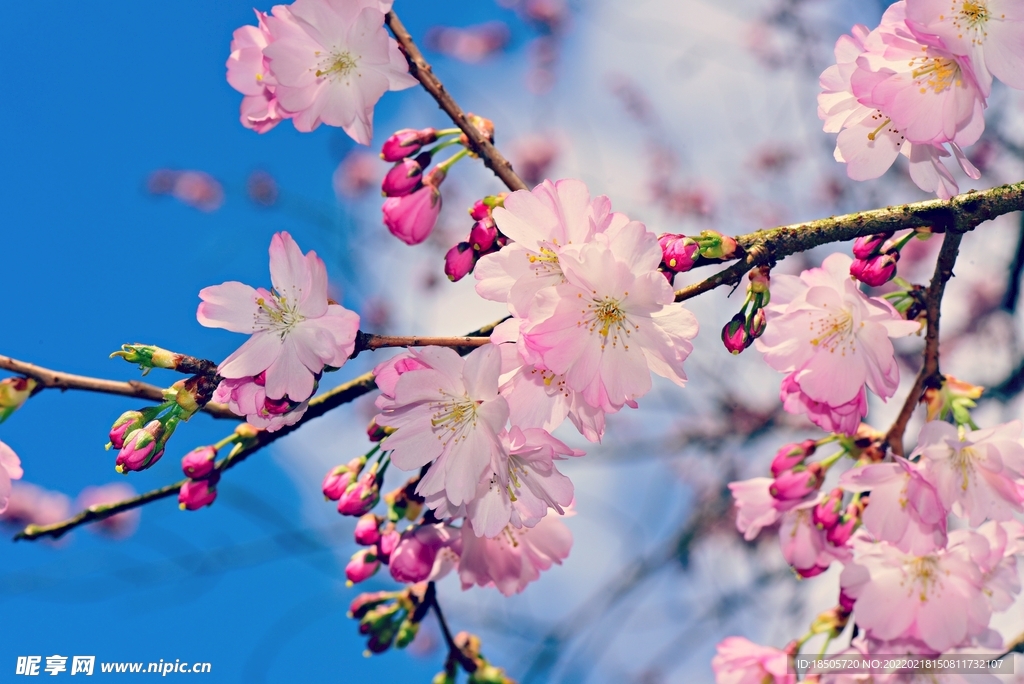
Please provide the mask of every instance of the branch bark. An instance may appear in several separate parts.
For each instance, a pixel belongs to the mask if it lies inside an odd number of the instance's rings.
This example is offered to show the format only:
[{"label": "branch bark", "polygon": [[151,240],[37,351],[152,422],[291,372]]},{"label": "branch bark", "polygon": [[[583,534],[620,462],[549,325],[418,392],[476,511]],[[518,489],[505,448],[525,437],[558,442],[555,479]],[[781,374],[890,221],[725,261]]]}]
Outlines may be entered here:
[{"label": "branch bark", "polygon": [[390,11],[386,15],[385,20],[402,49],[408,62],[410,74],[418,80],[427,91],[437,102],[440,107],[463,132],[468,140],[471,152],[480,158],[487,167],[512,191],[529,189],[525,182],[514,172],[511,164],[500,152],[468,119],[466,115],[434,74],[431,67],[415,44],[410,34],[394,12]]},{"label": "branch bark", "polygon": [[[125,381],[116,381],[73,374],[54,370],[5,356],[0,356],[0,369],[35,379],[43,389],[78,390],[126,396],[157,402],[164,401],[162,388],[135,380]],[[235,415],[223,404],[208,403],[202,410],[217,418],[239,420],[239,416]]]}]

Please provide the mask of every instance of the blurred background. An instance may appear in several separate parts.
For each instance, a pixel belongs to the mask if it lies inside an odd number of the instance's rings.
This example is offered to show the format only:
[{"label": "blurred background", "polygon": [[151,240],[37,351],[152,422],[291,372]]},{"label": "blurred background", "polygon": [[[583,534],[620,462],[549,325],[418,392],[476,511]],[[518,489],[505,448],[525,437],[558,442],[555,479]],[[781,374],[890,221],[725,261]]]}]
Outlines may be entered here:
[{"label": "blurred background", "polygon": [[[46,6],[12,3],[0,25],[5,67],[0,195],[0,271],[7,295],[0,327],[0,354],[68,372],[120,379],[138,378],[136,369],[106,356],[125,342],[145,342],[219,361],[240,344],[239,336],[197,325],[198,290],[228,280],[269,284],[267,249],[272,233],[284,229],[327,261],[334,298],[362,314],[364,331],[456,335],[502,317],[503,308],[475,297],[472,278],[451,285],[442,272],[444,252],[470,231],[466,210],[475,199],[505,189],[482,165],[464,160],[445,181],[442,221],[426,244],[408,248],[381,226],[379,183],[389,166],[335,128],[299,135],[288,122],[261,136],[238,124],[239,96],[223,78],[232,30],[255,21],[248,1],[78,4],[62,0]],[[832,60],[834,40],[858,21],[874,27],[888,3],[883,0],[507,0],[398,2],[396,10],[462,108],[493,119],[497,143],[528,183],[573,176],[658,233],[714,229],[733,235],[795,221],[925,198],[899,167],[874,183],[849,182],[816,115],[817,76]],[[810,425],[781,413],[777,398],[780,378],[753,351],[732,358],[718,340],[721,327],[743,302],[721,289],[689,303],[702,323],[685,390],[659,382],[637,410],[612,415],[603,445],[589,445],[564,426],[558,435],[590,453],[563,468],[576,484],[575,548],[568,560],[511,600],[491,589],[462,592],[454,576],[439,583],[440,596],[453,629],[478,632],[486,656],[524,682],[709,682],[715,643],[729,633],[781,647],[837,599],[837,570],[800,582],[787,569],[771,529],[751,544],[736,535],[726,482],[763,474],[778,445],[818,434]],[[102,529],[81,528],[60,541],[0,545],[0,671],[6,681],[18,655],[95,655],[98,661],[208,661],[214,667],[206,682],[429,681],[445,657],[437,627],[429,620],[410,649],[370,658],[345,611],[358,591],[393,587],[386,571],[355,590],[343,585],[354,520],[340,518],[318,490],[326,470],[363,452],[364,428],[374,410],[369,396],[310,424],[227,474],[214,507],[185,514],[168,498]],[[230,425],[201,414],[180,429],[159,465],[126,478],[113,472],[114,454],[103,449],[112,420],[138,402],[115,397],[47,390],[0,427],[0,437],[19,453],[26,473],[14,499],[41,522],[58,520],[101,497],[124,497],[112,484],[142,492],[179,479],[179,456],[228,433]],[[968,236],[944,307],[944,371],[990,388],[977,419],[982,424],[1019,417],[1024,374],[1018,294],[1024,251],[1019,216],[1006,216]],[[984,178],[961,189],[1024,179],[1022,95],[996,85],[984,138],[968,151]],[[419,88],[385,95],[375,111],[375,145],[397,128],[448,125],[433,101]],[[918,283],[930,277],[937,239],[904,249],[899,274]],[[387,357],[377,351],[324,378],[322,389],[343,382]],[[918,368],[921,339],[900,346],[905,392]],[[841,245],[784,260],[779,272],[797,272]],[[1007,637],[1024,630],[1018,605],[995,621]],[[869,419],[883,430],[899,407],[877,404]],[[156,370],[147,380],[166,386],[178,378]],[[707,276],[702,272],[680,275],[677,286]]]}]

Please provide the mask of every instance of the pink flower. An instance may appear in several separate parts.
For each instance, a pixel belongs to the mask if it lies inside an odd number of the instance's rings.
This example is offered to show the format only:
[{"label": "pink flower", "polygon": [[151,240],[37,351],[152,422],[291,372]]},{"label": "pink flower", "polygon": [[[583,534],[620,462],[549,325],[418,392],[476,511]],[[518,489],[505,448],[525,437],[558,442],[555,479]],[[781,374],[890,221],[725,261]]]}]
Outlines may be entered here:
[{"label": "pink flower", "polygon": [[20,479],[23,475],[20,460],[13,450],[3,442],[0,442],[0,513],[2,513],[7,509],[9,500],[12,492],[12,480]]},{"label": "pink flower", "polygon": [[437,131],[431,127],[423,129],[402,129],[392,134],[384,143],[382,147],[381,158],[389,162],[397,162],[417,154],[423,146],[438,141]]},{"label": "pink flower", "polygon": [[[975,530],[957,530],[950,533],[950,545],[963,545],[970,550],[972,559],[981,570],[984,592],[992,611],[1002,611],[1011,607],[1021,589],[1021,584],[1016,556],[1024,551],[1024,526],[1018,521],[1014,520],[1007,522],[988,521]],[[1002,648],[1002,639],[994,647]]]},{"label": "pink flower", "polygon": [[796,684],[796,675],[788,671],[789,657],[786,652],[776,649],[757,645],[742,637],[728,637],[717,645],[717,654],[712,661],[716,684]]},{"label": "pink flower", "polygon": [[347,487],[338,500],[338,512],[344,515],[361,516],[369,512],[379,501],[380,495],[376,463],[371,468],[362,474],[357,481]]},{"label": "pink flower", "polygon": [[801,504],[790,510],[783,513],[780,518],[779,539],[783,555],[786,560],[800,576],[808,578],[823,573],[834,560],[845,561],[850,554],[847,550],[829,543],[826,530],[819,529],[812,520],[813,510],[824,497],[820,497]]},{"label": "pink flower", "polygon": [[415,245],[425,241],[434,228],[441,210],[442,202],[441,193],[435,185],[426,184],[414,192],[400,197],[389,197],[382,205],[384,223],[390,232],[407,244]]},{"label": "pink flower", "polygon": [[896,276],[897,264],[899,257],[899,251],[893,251],[888,253],[865,259],[856,259],[852,262],[850,274],[858,280],[872,287],[878,287],[884,284]]},{"label": "pink flower", "polygon": [[[804,271],[799,277],[780,275],[773,278],[773,299],[767,310],[770,325],[756,344],[770,367],[792,375],[782,394],[788,410],[805,409],[823,422],[831,418],[818,404],[849,417],[842,422],[843,433],[851,434],[855,419],[858,423],[866,404],[862,398],[865,385],[883,399],[892,396],[898,387],[899,373],[890,336],[905,336],[919,329],[919,323],[904,320],[884,299],[866,297],[849,276],[851,257],[837,253],[827,257],[821,267]],[[787,401],[798,387],[798,402]]]},{"label": "pink flower", "polygon": [[[137,492],[129,485],[122,483],[113,483],[97,487],[85,487],[77,497],[76,507],[81,510],[87,510],[94,506],[103,506],[119,502],[136,496]],[[141,516],[141,511],[138,507],[114,515],[99,521],[88,527],[92,530],[119,539],[129,537],[137,530]]]},{"label": "pink flower", "polygon": [[411,193],[421,184],[423,175],[423,168],[417,159],[404,159],[394,165],[385,176],[382,182],[382,193],[388,197],[402,197]]},{"label": "pink flower", "polygon": [[987,629],[991,612],[982,592],[983,579],[981,570],[971,558],[968,547],[962,543],[924,555],[907,554],[886,542],[872,543],[856,537],[852,542],[854,557],[844,570],[840,580],[843,591],[856,600],[854,614],[857,625],[873,638],[885,641],[910,638],[918,640],[937,652],[943,652],[962,644],[970,637]]},{"label": "pink flower", "polygon": [[381,537],[380,529],[381,519],[373,513],[367,513],[358,519],[354,532],[355,541],[359,544],[365,546],[372,546],[377,544]]},{"label": "pink flower", "polygon": [[947,423],[932,420],[921,429],[918,444],[912,456],[920,455],[919,465],[922,476],[934,487],[945,509],[967,519],[971,526],[980,525],[985,519],[1010,520],[1015,512],[1024,511],[1024,499],[1019,482],[1024,473],[1024,447],[1020,442],[1021,424],[1017,421],[982,430],[962,431]]},{"label": "pink flower", "polygon": [[841,476],[839,484],[843,489],[853,492],[870,492],[870,501],[862,515],[863,526],[878,540],[888,542],[903,552],[923,555],[946,545],[947,510],[943,507],[933,487],[923,478],[918,465],[897,457],[895,463],[871,464],[849,470]]},{"label": "pink flower", "polygon": [[326,474],[322,484],[322,491],[326,499],[335,501],[339,500],[348,488],[356,479],[366,463],[366,457],[362,456],[353,459],[347,464],[337,466]]},{"label": "pink flower", "polygon": [[586,185],[579,180],[567,179],[554,182],[545,181],[530,191],[522,190],[511,193],[504,200],[503,207],[494,207],[492,215],[497,226],[512,242],[498,252],[482,257],[476,268],[477,292],[486,299],[508,303],[510,311],[518,317],[527,317],[536,295],[543,288],[560,284],[565,281],[558,255],[569,246],[576,247],[590,241],[595,233],[619,229],[629,221],[624,215],[611,212],[608,197],[602,196],[592,199]]},{"label": "pink flower", "polygon": [[272,41],[263,51],[277,84],[274,91],[280,106],[292,114],[296,130],[310,132],[322,123],[341,127],[357,142],[367,145],[371,142],[373,107],[387,90],[400,90],[418,84],[409,74],[406,61],[395,40],[389,37],[384,25],[384,13],[391,4],[370,0],[297,0],[289,6],[292,22],[269,16],[266,22]]},{"label": "pink flower", "polygon": [[206,506],[211,506],[217,496],[216,486],[220,478],[219,473],[215,472],[212,476],[201,480],[188,480],[180,487],[178,499],[180,509],[194,511]]},{"label": "pink flower", "polygon": [[390,450],[392,463],[402,470],[415,470],[433,462],[416,491],[425,496],[443,491],[454,507],[475,498],[478,484],[489,464],[500,456],[502,447],[499,435],[505,427],[508,416],[508,403],[497,394],[501,360],[500,353],[495,345],[489,344],[475,350],[463,358],[452,349],[427,347],[415,354],[431,367],[401,374],[395,386],[393,400],[382,394],[376,403],[383,412],[374,419],[378,425],[396,429],[383,443],[384,448]]},{"label": "pink flower", "polygon": [[15,482],[8,497],[6,510],[0,513],[0,520],[14,526],[24,526],[29,524],[48,525],[64,520],[70,515],[71,505],[68,497],[61,493],[47,490],[25,482]]},{"label": "pink flower", "polygon": [[458,564],[463,535],[460,530],[445,523],[417,525],[403,532],[397,545],[390,555],[389,566],[393,578],[400,582],[411,583],[438,579],[446,574]]},{"label": "pink flower", "polygon": [[556,515],[546,515],[535,527],[518,529],[509,527],[493,538],[477,536],[469,520],[465,521],[462,528],[462,549],[459,567],[459,576],[464,590],[476,585],[483,587],[494,585],[505,597],[522,592],[530,582],[539,579],[541,571],[549,569],[552,564],[560,564],[568,556],[572,543],[572,533]]},{"label": "pink flower", "polygon": [[638,222],[632,222],[615,231],[597,234],[593,240],[572,251],[563,250],[559,258],[565,282],[538,292],[526,323],[522,327],[523,344],[519,349],[527,361],[566,377],[567,387],[582,394],[587,404],[611,413],[628,403],[633,403],[651,389],[651,371],[683,386],[686,379],[682,364],[692,349],[690,342],[699,330],[694,315],[675,302],[673,289],[657,269],[662,257],[656,236]]},{"label": "pink flower", "polygon": [[584,452],[572,449],[540,428],[521,429],[514,426],[509,432],[502,435],[503,450],[481,482],[476,497],[466,506],[467,516],[477,534],[493,538],[509,525],[516,528],[535,526],[552,509],[561,516],[573,500],[573,485],[569,479],[558,471],[553,460],[571,456],[583,456]]},{"label": "pink flower", "polygon": [[[259,133],[266,132],[291,115],[279,109],[274,93],[275,79],[266,66],[263,51],[272,39],[267,29],[265,13],[256,11],[258,26],[243,26],[234,32],[230,48],[231,53],[227,61],[227,81],[233,88],[244,95],[240,108],[242,125]],[[286,6],[278,5],[272,11],[279,22],[295,23]]]},{"label": "pink flower", "polygon": [[224,378],[239,379],[265,374],[266,398],[302,401],[312,396],[317,376],[325,365],[342,367],[353,351],[359,320],[357,315],[339,305],[328,303],[326,270],[323,261],[312,251],[305,255],[287,232],[274,234],[270,248],[270,267],[273,290],[258,289],[233,281],[201,290],[197,318],[202,325],[251,334],[249,340],[220,364],[219,371]]},{"label": "pink flower", "polygon": [[737,511],[736,524],[739,531],[744,535],[744,539],[750,541],[757,537],[762,528],[773,525],[779,520],[780,514],[776,499],[771,495],[769,489],[774,481],[772,478],[755,478],[748,480],[731,482],[728,486],[734,498]]},{"label": "pink flower", "polygon": [[1024,8],[1012,0],[977,0],[951,3],[947,0],[908,0],[906,11],[908,27],[924,42],[937,44],[955,54],[969,57],[974,72],[985,95],[989,95],[993,75],[1012,87],[1024,90],[1024,24]]},{"label": "pink flower", "polygon": [[273,432],[296,423],[301,419],[308,407],[309,397],[301,402],[292,401],[287,395],[279,399],[271,399],[267,397],[265,376],[265,372],[255,377],[249,377],[222,380],[213,394],[213,401],[226,404],[237,415],[244,416],[249,424],[257,428]]},{"label": "pink flower", "polygon": [[[377,365],[373,370],[377,387],[387,399],[394,400],[396,386],[401,375],[410,371],[431,368],[425,358],[420,356],[423,350],[412,348]],[[429,352],[426,357],[431,357],[434,352]]]},{"label": "pink flower", "polygon": [[816,425],[828,432],[854,435],[868,410],[866,392],[864,388],[850,401],[836,406],[814,400],[804,393],[796,379],[798,373],[794,372],[784,378],[780,388],[780,398],[786,411],[795,415],[804,414]]},{"label": "pink flower", "polygon": [[470,273],[473,269],[476,263],[478,252],[467,242],[460,242],[455,245],[446,253],[444,271],[449,280],[453,282],[457,282]]},{"label": "pink flower", "polygon": [[354,553],[345,569],[345,574],[348,581],[353,584],[362,582],[369,578],[376,573],[381,564],[380,560],[373,549],[360,549]]}]

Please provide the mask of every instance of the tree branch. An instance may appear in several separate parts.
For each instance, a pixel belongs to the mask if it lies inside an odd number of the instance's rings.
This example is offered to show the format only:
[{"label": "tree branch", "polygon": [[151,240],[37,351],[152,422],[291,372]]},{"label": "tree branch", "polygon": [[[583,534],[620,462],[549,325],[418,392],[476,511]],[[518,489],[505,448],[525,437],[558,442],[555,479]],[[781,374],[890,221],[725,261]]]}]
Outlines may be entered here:
[{"label": "tree branch", "polygon": [[953,271],[963,233],[950,231],[946,233],[937,261],[933,277],[925,294],[926,308],[926,333],[924,355],[924,364],[913,385],[896,420],[886,435],[885,442],[894,453],[901,456],[904,454],[903,437],[906,427],[926,388],[941,386],[942,377],[939,371],[939,326],[941,302],[946,284],[953,275]]},{"label": "tree branch", "polygon": [[351,358],[353,358],[363,351],[391,347],[411,347],[436,346],[458,348],[474,348],[489,343],[489,338],[476,336],[446,337],[400,336],[379,335],[359,332],[356,338],[355,349]]},{"label": "tree branch", "polygon": [[433,610],[436,615],[449,651],[449,657],[456,659],[462,668],[469,674],[477,670],[477,663],[459,647],[456,643],[437,600],[435,582],[429,581],[424,598],[424,603]]},{"label": "tree branch", "polygon": [[[916,227],[930,227],[936,232],[963,233],[973,229],[983,222],[1011,212],[1024,210],[1024,181],[983,191],[963,193],[948,200],[932,200],[856,213],[759,231],[734,238],[742,249],[737,262],[708,279],[677,291],[675,300],[681,302],[723,285],[736,285],[753,266],[773,263],[787,256],[829,243],[848,241],[858,237]],[[697,266],[720,262],[702,259]]]},{"label": "tree branch", "polygon": [[431,67],[415,44],[411,36],[394,12],[390,11],[386,14],[385,20],[405,54],[411,75],[420,81],[425,90],[435,99],[440,107],[463,132],[468,140],[470,149],[511,191],[528,189],[527,185],[514,171],[511,164],[497,149],[468,119],[466,115],[434,74]]},{"label": "tree branch", "polygon": [[[54,370],[5,356],[0,356],[0,369],[35,379],[41,388],[60,389],[61,391],[78,390],[126,396],[157,402],[164,401],[162,388],[135,380],[125,381],[117,381],[72,374]],[[239,420],[239,416],[233,413],[223,404],[208,403],[202,410],[217,418]]]}]

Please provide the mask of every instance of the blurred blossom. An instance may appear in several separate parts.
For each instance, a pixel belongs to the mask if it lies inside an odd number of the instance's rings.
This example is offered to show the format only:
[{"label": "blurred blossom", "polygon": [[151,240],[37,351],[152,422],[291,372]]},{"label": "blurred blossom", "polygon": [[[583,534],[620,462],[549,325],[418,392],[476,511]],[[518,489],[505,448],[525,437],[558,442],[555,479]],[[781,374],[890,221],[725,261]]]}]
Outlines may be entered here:
[{"label": "blurred blossom", "polygon": [[797,160],[798,156],[793,150],[777,144],[768,144],[756,150],[751,161],[752,167],[757,171],[764,173],[779,173],[784,172],[790,168],[791,164]]},{"label": "blurred blossom", "polygon": [[17,482],[13,486],[6,511],[0,514],[0,521],[15,527],[22,527],[30,524],[45,525],[53,524],[69,517],[70,509],[70,499],[62,493],[47,490],[41,487],[29,483]]},{"label": "blurred blossom", "polygon": [[540,24],[542,28],[553,33],[558,32],[564,25],[568,17],[568,7],[565,0],[524,0],[523,5],[523,12],[526,18]]},{"label": "blurred blossom", "polygon": [[558,42],[553,36],[540,36],[532,41],[529,45],[532,67],[527,76],[527,85],[532,92],[541,93],[548,91],[554,85],[555,77],[554,70],[558,57]]},{"label": "blurred blossom", "polygon": [[361,319],[368,330],[380,331],[387,329],[390,324],[392,315],[390,303],[386,300],[382,298],[370,298],[364,303],[361,313]]},{"label": "blurred blossom", "polygon": [[1000,148],[994,141],[988,138],[983,138],[971,148],[967,155],[969,160],[981,173],[985,173],[991,166],[1000,153]]},{"label": "blurred blossom", "polygon": [[279,192],[278,185],[274,177],[264,171],[257,170],[250,174],[247,183],[247,193],[250,199],[255,203],[261,206],[268,207],[275,205],[279,197]]},{"label": "blurred blossom", "polygon": [[512,143],[510,150],[513,167],[528,185],[532,186],[538,184],[548,176],[548,170],[556,158],[559,152],[559,147],[551,136],[534,134],[520,138]]},{"label": "blurred blossom", "polygon": [[[130,486],[124,483],[112,483],[107,485],[95,487],[88,487],[82,490],[77,499],[75,507],[79,510],[84,510],[94,506],[112,504],[136,496],[137,492]],[[140,509],[136,508],[112,516],[88,526],[90,530],[115,538],[124,538],[133,534],[138,527],[141,514]]]},{"label": "blurred blossom", "polygon": [[426,46],[430,49],[466,63],[476,63],[493,54],[504,49],[510,41],[510,32],[506,23],[501,21],[492,21],[482,24],[463,28],[438,26],[430,29],[427,33],[425,39]]},{"label": "blurred blossom", "polygon": [[653,123],[656,118],[653,106],[649,98],[643,91],[629,76],[622,74],[615,74],[609,80],[609,89],[613,96],[617,98],[630,116],[640,123],[649,124]]},{"label": "blurred blossom", "polygon": [[372,189],[379,185],[384,173],[379,160],[373,153],[361,150],[354,150],[345,157],[338,166],[333,175],[333,185],[336,195],[340,197],[357,197],[365,194]]},{"label": "blurred blossom", "polygon": [[184,171],[178,171],[167,169],[159,169],[151,174],[147,183],[147,188],[150,193],[156,195],[170,195],[187,205],[202,211],[214,211],[222,206],[224,199],[224,193],[221,184],[206,172],[188,170]]}]

